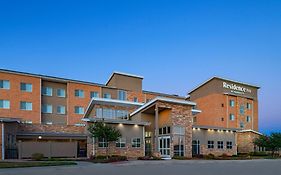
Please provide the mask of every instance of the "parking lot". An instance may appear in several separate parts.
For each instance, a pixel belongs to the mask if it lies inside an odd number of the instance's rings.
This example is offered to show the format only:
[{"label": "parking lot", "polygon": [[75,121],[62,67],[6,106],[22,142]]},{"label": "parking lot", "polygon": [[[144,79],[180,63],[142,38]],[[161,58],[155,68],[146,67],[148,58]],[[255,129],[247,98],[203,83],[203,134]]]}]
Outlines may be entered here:
[{"label": "parking lot", "polygon": [[45,167],[29,168],[5,169],[0,169],[0,175],[69,175],[118,175],[146,175],[151,174],[158,175],[160,174],[165,175],[169,174],[173,175],[177,174],[188,175],[236,175],[277,175],[281,174],[281,159],[277,160],[239,160],[235,161],[231,160],[227,161],[207,160],[186,160],[182,161],[178,160],[160,161],[131,161],[122,163],[106,164],[94,164],[86,162],[78,162],[78,165],[74,166]]}]

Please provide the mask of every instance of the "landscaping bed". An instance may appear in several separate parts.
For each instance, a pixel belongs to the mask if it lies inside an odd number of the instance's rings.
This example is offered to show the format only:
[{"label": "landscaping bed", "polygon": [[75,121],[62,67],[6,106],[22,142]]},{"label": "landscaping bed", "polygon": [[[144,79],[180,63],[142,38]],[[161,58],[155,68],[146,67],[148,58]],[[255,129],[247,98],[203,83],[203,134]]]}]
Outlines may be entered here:
[{"label": "landscaping bed", "polygon": [[127,157],[125,156],[114,155],[110,156],[96,156],[92,157],[87,161],[94,163],[112,163],[117,162],[128,161]]},{"label": "landscaping bed", "polygon": [[30,167],[34,167],[51,166],[55,166],[72,165],[78,165],[74,162],[68,161],[26,161],[22,162],[0,162],[0,168],[17,168]]}]

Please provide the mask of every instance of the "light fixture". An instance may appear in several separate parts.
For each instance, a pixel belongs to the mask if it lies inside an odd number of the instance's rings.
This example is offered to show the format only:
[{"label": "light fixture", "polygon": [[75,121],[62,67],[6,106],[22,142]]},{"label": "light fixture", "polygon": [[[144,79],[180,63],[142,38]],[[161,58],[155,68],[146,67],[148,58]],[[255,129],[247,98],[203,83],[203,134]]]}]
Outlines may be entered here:
[{"label": "light fixture", "polygon": [[38,136],[38,139],[42,139],[42,136]]}]

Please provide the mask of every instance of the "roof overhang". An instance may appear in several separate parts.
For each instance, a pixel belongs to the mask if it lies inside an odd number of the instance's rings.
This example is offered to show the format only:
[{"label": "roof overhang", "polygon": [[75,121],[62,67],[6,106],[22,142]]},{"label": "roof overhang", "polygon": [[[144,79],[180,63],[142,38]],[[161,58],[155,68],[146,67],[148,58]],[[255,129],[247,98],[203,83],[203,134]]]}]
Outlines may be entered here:
[{"label": "roof overhang", "polygon": [[260,135],[264,135],[263,134],[257,131],[251,130],[252,129],[248,130],[240,130],[239,133],[243,133],[250,132]]},{"label": "roof overhang", "polygon": [[233,128],[229,128],[219,127],[211,126],[197,125],[193,125],[192,127],[196,129],[197,128],[201,129],[210,130],[210,129],[213,130],[219,130],[223,131],[223,130],[227,131],[231,131],[236,132],[240,131],[242,129]]},{"label": "roof overhang", "polygon": [[150,125],[150,122],[142,122],[138,121],[126,120],[117,120],[109,119],[93,118],[88,118],[86,119],[82,119],[83,121],[88,122],[101,122],[113,124],[118,124],[133,125],[147,126]]},{"label": "roof overhang", "polygon": [[103,105],[107,105],[124,106],[128,106],[126,107],[135,106],[141,106],[144,104],[142,103],[127,101],[113,99],[97,98],[92,98],[89,104],[83,117],[83,118],[87,118],[88,114],[89,115],[92,110],[94,106],[94,105],[98,104]]},{"label": "roof overhang", "polygon": [[196,103],[194,102],[183,100],[174,99],[170,98],[161,97],[157,97],[155,98],[149,102],[145,104],[130,114],[130,116],[133,116],[138,113],[143,111],[144,110],[148,108],[158,101],[166,102],[171,103],[179,104],[183,105],[187,105],[196,106]]},{"label": "roof overhang", "polygon": [[0,122],[3,123],[20,123],[21,121],[21,119],[17,118],[12,118],[6,117],[8,118],[4,117],[0,117]]},{"label": "roof overhang", "polygon": [[36,133],[38,132],[35,132],[31,133],[17,133],[17,138],[21,139],[30,138],[39,138],[40,136],[40,139],[46,138],[50,139],[54,138],[52,139],[86,139],[87,137],[87,135],[85,134],[67,133],[57,133],[57,132],[55,133],[51,132],[52,133],[44,132],[41,133],[41,132]]}]

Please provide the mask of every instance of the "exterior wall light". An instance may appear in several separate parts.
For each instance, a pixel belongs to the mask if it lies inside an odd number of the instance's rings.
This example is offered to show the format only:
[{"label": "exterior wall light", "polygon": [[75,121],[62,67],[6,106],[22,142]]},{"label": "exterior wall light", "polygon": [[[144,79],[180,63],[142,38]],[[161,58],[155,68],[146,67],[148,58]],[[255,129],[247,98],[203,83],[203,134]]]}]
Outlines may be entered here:
[{"label": "exterior wall light", "polygon": [[38,136],[38,139],[42,139],[42,136]]}]

